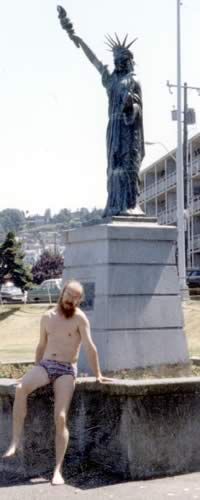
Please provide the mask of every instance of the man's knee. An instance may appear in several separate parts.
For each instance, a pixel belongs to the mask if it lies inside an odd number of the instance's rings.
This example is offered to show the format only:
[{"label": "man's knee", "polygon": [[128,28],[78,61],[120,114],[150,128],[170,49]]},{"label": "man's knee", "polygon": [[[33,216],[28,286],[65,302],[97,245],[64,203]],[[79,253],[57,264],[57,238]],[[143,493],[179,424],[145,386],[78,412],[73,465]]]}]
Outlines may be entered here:
[{"label": "man's knee", "polygon": [[59,413],[55,413],[55,423],[56,429],[58,432],[62,432],[65,428],[66,430],[66,414],[65,412],[61,412]]},{"label": "man's knee", "polygon": [[32,392],[32,390],[29,384],[25,383],[24,384],[23,381],[17,385],[15,395],[16,393],[16,397],[25,398]]}]

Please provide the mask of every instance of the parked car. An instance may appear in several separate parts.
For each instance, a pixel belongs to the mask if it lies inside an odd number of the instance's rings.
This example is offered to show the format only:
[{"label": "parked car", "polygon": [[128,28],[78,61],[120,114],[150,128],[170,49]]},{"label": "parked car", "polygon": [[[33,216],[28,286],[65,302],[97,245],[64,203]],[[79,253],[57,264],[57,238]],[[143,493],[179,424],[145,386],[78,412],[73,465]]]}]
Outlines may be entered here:
[{"label": "parked car", "polygon": [[196,288],[200,287],[200,269],[199,269],[195,268],[197,269],[192,269],[187,271],[186,276],[186,281],[189,288]]},{"label": "parked car", "polygon": [[22,290],[14,285],[12,282],[9,282],[9,283],[2,285],[0,289],[0,298],[1,302],[12,303],[10,302],[17,303],[25,303],[26,301],[26,292],[22,292]]},{"label": "parked car", "polygon": [[58,299],[60,294],[61,288],[62,279],[60,278],[56,278],[58,279],[50,279],[43,281],[40,285],[36,286],[28,291],[27,298],[27,302],[31,303],[32,302],[57,302]]}]

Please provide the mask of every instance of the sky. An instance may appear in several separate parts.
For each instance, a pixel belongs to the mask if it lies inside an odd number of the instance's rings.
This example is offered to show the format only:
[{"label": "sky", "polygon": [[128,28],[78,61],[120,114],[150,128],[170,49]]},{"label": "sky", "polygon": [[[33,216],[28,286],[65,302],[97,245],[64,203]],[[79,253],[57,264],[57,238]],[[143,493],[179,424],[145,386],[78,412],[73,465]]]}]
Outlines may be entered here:
[{"label": "sky", "polygon": [[[83,207],[91,208],[104,208],[106,201],[106,156],[107,96],[99,74],[87,59],[81,50],[76,47],[61,28],[58,20],[55,0],[0,0],[0,210],[7,208],[17,208],[30,214],[37,213],[43,214],[47,207],[55,214],[62,208],[75,209]],[[165,82],[176,84],[176,0],[61,0],[61,4],[66,10],[73,23],[77,35],[81,36],[101,61],[113,68],[112,54],[106,50],[105,33],[113,36],[116,31],[122,39],[127,32],[131,40],[138,37],[133,47],[137,77],[141,83],[143,93],[145,141],[164,143],[146,147],[146,154],[142,168],[166,153],[164,148],[171,149],[177,145],[177,124],[171,120],[171,110],[176,104],[176,88],[171,96]],[[200,88],[199,40],[200,0],[183,0],[181,9],[182,81]],[[196,124],[189,127],[190,137],[200,131],[200,97],[196,91],[188,91],[188,105],[196,110]]]}]

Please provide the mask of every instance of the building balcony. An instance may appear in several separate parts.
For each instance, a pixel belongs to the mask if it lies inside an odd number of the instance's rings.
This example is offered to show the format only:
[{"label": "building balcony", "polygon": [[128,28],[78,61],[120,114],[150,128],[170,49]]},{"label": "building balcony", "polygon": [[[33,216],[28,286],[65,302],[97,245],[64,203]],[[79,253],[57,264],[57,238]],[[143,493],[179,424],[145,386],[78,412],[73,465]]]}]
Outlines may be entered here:
[{"label": "building balcony", "polygon": [[[196,252],[200,252],[200,234],[196,234],[195,236],[194,234],[193,243],[193,250]],[[191,244],[192,246],[192,241]]]},{"label": "building balcony", "polygon": [[167,177],[167,189],[170,189],[176,186],[176,172],[174,172],[170,174]]},{"label": "building balcony", "polygon": [[200,158],[197,159],[192,162],[192,176],[195,176],[200,175]]},{"label": "building balcony", "polygon": [[150,198],[154,198],[161,194],[165,193],[166,190],[169,190],[176,186],[176,172],[169,174],[166,178],[162,178],[157,181],[157,183],[153,183],[146,187],[146,191],[143,189],[140,194],[140,202],[144,202],[144,198],[147,202]]},{"label": "building balcony", "polygon": [[155,184],[152,184],[146,188],[146,192],[145,190],[141,190],[140,195],[139,201],[140,203],[144,201],[144,199],[147,200],[153,197],[154,199],[155,195]]},{"label": "building balcony", "polygon": [[191,204],[192,213],[193,215],[196,214],[200,213],[200,196],[194,196]]},{"label": "building balcony", "polygon": [[176,223],[177,216],[177,212],[176,205],[174,205],[174,206],[167,210],[167,212],[164,210],[158,210],[158,223],[161,224],[172,224]]},{"label": "building balcony", "polygon": [[[173,204],[167,211],[164,209],[159,209],[159,206],[158,209],[158,216],[157,214],[159,224],[172,224],[176,223],[177,215],[177,211],[176,204]],[[194,197],[190,206],[190,214],[193,215],[200,215],[200,195]],[[155,212],[155,210],[153,214],[151,214],[151,215],[156,216]],[[149,212],[148,211],[148,215],[150,215]]]},{"label": "building balcony", "polygon": [[[154,182],[148,186],[146,187],[146,191],[142,188],[140,195],[140,202],[144,202],[144,200],[148,201],[151,198],[157,197],[160,194],[164,193],[164,192],[176,187],[176,172],[174,172],[170,174],[165,178],[159,179],[157,180],[157,184]],[[195,177],[200,175],[200,158],[193,160],[192,165],[192,177]],[[189,166],[190,168],[190,163]]]}]

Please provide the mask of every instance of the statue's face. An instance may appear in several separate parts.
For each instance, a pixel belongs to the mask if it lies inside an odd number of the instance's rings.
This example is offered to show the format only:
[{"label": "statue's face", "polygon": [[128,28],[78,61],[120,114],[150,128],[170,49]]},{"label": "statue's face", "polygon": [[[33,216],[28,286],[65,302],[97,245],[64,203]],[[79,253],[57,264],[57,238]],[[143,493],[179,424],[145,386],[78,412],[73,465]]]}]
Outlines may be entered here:
[{"label": "statue's face", "polygon": [[115,59],[114,64],[115,64],[115,68],[116,72],[123,72],[128,73],[134,70],[134,64],[132,59],[128,58],[117,58],[119,59]]}]

